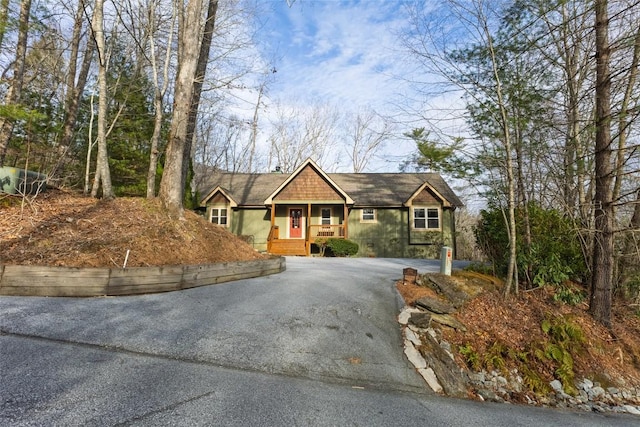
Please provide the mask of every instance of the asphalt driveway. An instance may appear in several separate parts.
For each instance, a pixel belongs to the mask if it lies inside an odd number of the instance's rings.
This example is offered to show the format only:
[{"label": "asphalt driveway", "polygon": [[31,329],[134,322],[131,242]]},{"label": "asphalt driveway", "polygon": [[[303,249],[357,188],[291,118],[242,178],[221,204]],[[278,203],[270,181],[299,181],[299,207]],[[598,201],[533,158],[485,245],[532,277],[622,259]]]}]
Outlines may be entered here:
[{"label": "asphalt driveway", "polygon": [[170,293],[129,297],[73,298],[0,297],[0,333],[41,338],[49,340],[93,345],[116,350],[179,360],[203,362],[218,366],[385,389],[425,391],[423,381],[404,358],[400,331],[396,318],[400,302],[393,282],[402,276],[402,268],[413,267],[422,272],[439,270],[439,262],[426,260],[382,259],[309,258],[289,257],[287,261],[287,270],[281,274]]},{"label": "asphalt driveway", "polygon": [[288,271],[273,276],[165,294],[112,298],[52,298],[0,297],[0,425],[22,426],[49,425],[80,426],[324,426],[347,425],[377,426],[402,425],[445,426],[570,426],[637,425],[637,417],[614,414],[591,414],[514,405],[501,405],[440,397],[430,393],[404,357],[397,319],[399,301],[393,284],[407,265],[425,271],[438,269],[437,262],[420,260],[288,258]]}]

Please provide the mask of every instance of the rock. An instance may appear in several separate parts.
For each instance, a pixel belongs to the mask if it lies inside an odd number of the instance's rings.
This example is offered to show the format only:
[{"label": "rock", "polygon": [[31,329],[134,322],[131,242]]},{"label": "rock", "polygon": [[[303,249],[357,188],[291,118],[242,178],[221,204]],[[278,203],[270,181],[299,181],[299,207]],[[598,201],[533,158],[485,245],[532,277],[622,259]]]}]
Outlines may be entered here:
[{"label": "rock", "polygon": [[432,368],[435,374],[447,395],[457,397],[466,397],[467,393],[466,379],[461,370],[435,339],[428,334],[423,335],[423,349],[424,357],[428,366]]},{"label": "rock", "polygon": [[420,328],[429,328],[432,316],[430,313],[422,312],[417,313],[411,313],[409,320],[410,323]]},{"label": "rock", "polygon": [[437,274],[429,274],[428,277],[429,282],[433,285],[432,288],[437,292],[445,296],[446,299],[455,307],[459,307],[471,297],[468,294],[458,288],[453,280],[448,276]]},{"label": "rock", "polygon": [[627,413],[635,415],[640,415],[640,409],[631,405],[623,405],[622,407]]},{"label": "rock", "polygon": [[434,339],[437,341],[438,341],[441,334],[437,333],[442,331],[436,331],[434,328],[430,327],[426,329],[428,334]]},{"label": "rock", "polygon": [[581,403],[587,403],[589,400],[587,393],[583,390],[580,390],[578,395],[577,398]]},{"label": "rock", "polygon": [[482,389],[481,389],[477,391],[478,396],[479,396],[485,401],[499,402],[503,402],[505,401],[494,392],[490,390]]},{"label": "rock", "polygon": [[447,314],[431,314],[431,320],[441,324],[455,329],[466,333],[466,328],[463,324],[453,317]]},{"label": "rock", "polygon": [[423,308],[431,312],[439,314],[449,314],[454,312],[455,308],[451,305],[447,303],[428,297],[424,297],[416,300],[415,305]]},{"label": "rock", "polygon": [[409,340],[405,340],[405,347],[404,352],[408,359],[413,365],[417,369],[423,369],[427,367],[426,362],[420,353],[415,347]]},{"label": "rock", "polygon": [[559,391],[558,393],[557,391],[557,398],[560,399],[564,401],[568,401],[571,403],[576,403],[572,397],[563,391]]},{"label": "rock", "polygon": [[590,400],[592,400],[596,399],[605,395],[605,391],[602,387],[598,386],[595,386],[587,391]]},{"label": "rock", "polygon": [[449,342],[442,340],[440,340],[440,345],[446,352],[452,360],[455,360],[455,357],[451,349],[451,345]]},{"label": "rock", "polygon": [[594,386],[593,382],[586,378],[584,378],[578,385],[578,387],[586,392]]},{"label": "rock", "polygon": [[483,383],[485,380],[485,373],[483,372],[470,372],[467,374],[470,382],[475,385],[479,385]]},{"label": "rock", "polygon": [[398,322],[403,325],[407,325],[408,323],[408,321],[411,315],[412,314],[405,310],[398,315]]},{"label": "rock", "polygon": [[403,325],[407,325],[409,320],[409,319],[413,313],[418,313],[423,312],[420,310],[415,308],[409,307],[405,307],[400,313],[398,316],[398,322]]},{"label": "rock", "polygon": [[494,379],[496,379],[496,383],[499,387],[503,387],[507,386],[508,382],[507,379],[501,376],[498,376]]},{"label": "rock", "polygon": [[409,328],[405,328],[405,338],[409,340],[410,342],[416,346],[418,346],[422,345],[422,342],[419,337],[414,331]]},{"label": "rock", "polygon": [[430,367],[425,369],[419,369],[418,371],[425,380],[432,390],[437,393],[443,393],[443,388],[440,384],[434,372]]},{"label": "rock", "polygon": [[552,388],[556,393],[560,393],[563,392],[563,387],[562,383],[558,380],[554,380],[550,382],[551,389]]}]

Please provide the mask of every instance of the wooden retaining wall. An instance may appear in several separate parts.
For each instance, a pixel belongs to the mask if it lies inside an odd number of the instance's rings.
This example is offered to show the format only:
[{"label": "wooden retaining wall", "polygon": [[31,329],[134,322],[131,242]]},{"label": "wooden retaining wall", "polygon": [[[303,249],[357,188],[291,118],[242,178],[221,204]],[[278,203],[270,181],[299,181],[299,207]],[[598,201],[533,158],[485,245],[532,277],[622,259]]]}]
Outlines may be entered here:
[{"label": "wooden retaining wall", "polygon": [[71,296],[80,297],[103,296],[116,296],[166,292],[279,273],[286,269],[286,261],[282,256],[265,260],[234,262],[188,266],[139,267],[122,269],[113,268],[79,268],[11,265],[0,266],[0,295],[17,296]]}]

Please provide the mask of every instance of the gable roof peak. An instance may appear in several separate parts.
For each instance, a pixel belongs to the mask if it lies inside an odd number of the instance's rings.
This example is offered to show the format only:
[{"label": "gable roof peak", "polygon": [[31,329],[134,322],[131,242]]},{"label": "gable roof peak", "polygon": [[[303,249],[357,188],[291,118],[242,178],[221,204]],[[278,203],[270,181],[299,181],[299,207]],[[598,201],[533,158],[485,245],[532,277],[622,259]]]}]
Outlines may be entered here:
[{"label": "gable roof peak", "polygon": [[312,167],[326,182],[345,198],[345,203],[352,205],[354,202],[352,198],[332,179],[317,164],[313,159],[308,158],[298,166],[264,201],[264,205],[271,205],[275,197],[308,166]]}]

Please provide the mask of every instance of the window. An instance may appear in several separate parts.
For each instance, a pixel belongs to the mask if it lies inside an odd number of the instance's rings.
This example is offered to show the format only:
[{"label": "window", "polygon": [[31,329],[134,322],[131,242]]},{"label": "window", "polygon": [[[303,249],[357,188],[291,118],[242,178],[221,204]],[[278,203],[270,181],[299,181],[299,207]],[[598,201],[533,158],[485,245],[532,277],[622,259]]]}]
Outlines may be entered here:
[{"label": "window", "polygon": [[332,212],[331,208],[322,208],[321,211],[321,225],[331,225],[331,220]]},{"label": "window", "polygon": [[363,208],[362,210],[362,214],[361,221],[364,222],[375,222],[376,220],[376,210],[373,208]]},{"label": "window", "polygon": [[427,211],[427,228],[430,229],[438,229],[440,228],[439,219],[439,210],[436,208],[428,208]]},{"label": "window", "polygon": [[440,223],[439,216],[440,210],[438,208],[413,207],[413,223],[414,229],[440,229]]},{"label": "window", "polygon": [[227,227],[227,209],[225,208],[211,208],[211,216],[210,221],[215,224],[216,224]]}]

